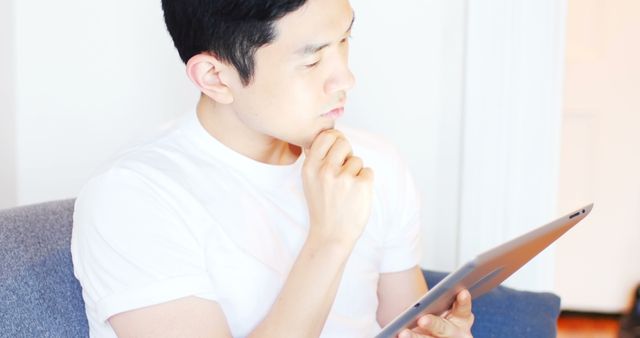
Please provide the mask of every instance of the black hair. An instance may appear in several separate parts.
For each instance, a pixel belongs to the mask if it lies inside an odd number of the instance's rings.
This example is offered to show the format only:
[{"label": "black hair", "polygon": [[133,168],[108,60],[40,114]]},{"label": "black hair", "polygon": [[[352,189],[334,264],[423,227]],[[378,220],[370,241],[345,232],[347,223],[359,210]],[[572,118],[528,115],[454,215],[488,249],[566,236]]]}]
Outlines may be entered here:
[{"label": "black hair", "polygon": [[181,58],[185,65],[191,57],[202,52],[210,52],[222,60],[234,66],[238,72],[242,81],[245,86],[249,84],[254,74],[254,59],[257,49],[273,41],[276,36],[275,21],[296,10],[305,4],[307,0],[162,0],[162,7],[166,25]]}]

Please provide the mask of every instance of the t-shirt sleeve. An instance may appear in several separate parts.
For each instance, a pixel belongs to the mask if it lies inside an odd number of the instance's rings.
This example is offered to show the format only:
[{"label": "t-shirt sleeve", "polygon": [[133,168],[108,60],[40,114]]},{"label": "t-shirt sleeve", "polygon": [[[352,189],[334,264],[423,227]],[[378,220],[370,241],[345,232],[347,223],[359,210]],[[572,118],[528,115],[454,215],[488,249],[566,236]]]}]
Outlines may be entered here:
[{"label": "t-shirt sleeve", "polygon": [[383,250],[380,268],[380,273],[386,273],[402,271],[412,268],[420,263],[422,251],[421,244],[421,230],[420,199],[412,176],[408,167],[399,155],[395,155],[395,167],[391,175],[392,179],[386,197],[387,211],[385,220],[386,225],[383,240]]},{"label": "t-shirt sleeve", "polygon": [[83,297],[89,297],[96,308],[92,309],[103,322],[118,313],[193,295],[216,300],[215,290],[206,271],[203,246],[193,225],[184,222],[167,192],[147,181],[139,174],[125,170],[112,169],[90,181],[83,189],[76,200],[71,250],[75,273],[83,288]]}]

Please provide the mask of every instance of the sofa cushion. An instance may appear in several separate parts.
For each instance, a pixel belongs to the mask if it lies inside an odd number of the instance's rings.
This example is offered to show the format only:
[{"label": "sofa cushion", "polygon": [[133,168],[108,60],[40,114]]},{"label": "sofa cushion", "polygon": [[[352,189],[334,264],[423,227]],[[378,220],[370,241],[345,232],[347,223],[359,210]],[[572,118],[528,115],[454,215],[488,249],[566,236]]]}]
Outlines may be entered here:
[{"label": "sofa cushion", "polygon": [[70,244],[73,204],[73,200],[68,200],[40,204],[0,211],[0,288],[0,336],[7,337],[88,337],[88,326],[79,282],[74,278],[70,252]]}]

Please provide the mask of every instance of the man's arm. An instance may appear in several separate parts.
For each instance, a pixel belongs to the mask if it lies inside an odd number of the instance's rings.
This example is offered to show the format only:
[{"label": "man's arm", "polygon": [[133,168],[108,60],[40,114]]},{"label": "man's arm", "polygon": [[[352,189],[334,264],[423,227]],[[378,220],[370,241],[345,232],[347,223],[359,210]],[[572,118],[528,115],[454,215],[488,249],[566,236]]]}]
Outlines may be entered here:
[{"label": "man's arm", "polygon": [[133,310],[117,314],[109,318],[108,321],[118,337],[232,337],[222,309],[217,302],[192,296],[160,304]]},{"label": "man's arm", "polygon": [[383,327],[393,320],[399,314],[412,304],[427,291],[427,285],[419,265],[411,269],[399,272],[387,273],[380,274],[378,285],[378,294],[379,304],[377,314],[378,323]]},{"label": "man's arm", "polygon": [[[310,337],[319,336],[334,300],[346,261],[350,253],[350,249],[332,245],[317,244],[308,240],[296,261],[281,293],[267,316],[252,333],[249,337]],[[196,297],[188,297],[118,314],[109,318],[109,322],[119,337],[231,337],[231,333],[222,309],[217,302]]]}]

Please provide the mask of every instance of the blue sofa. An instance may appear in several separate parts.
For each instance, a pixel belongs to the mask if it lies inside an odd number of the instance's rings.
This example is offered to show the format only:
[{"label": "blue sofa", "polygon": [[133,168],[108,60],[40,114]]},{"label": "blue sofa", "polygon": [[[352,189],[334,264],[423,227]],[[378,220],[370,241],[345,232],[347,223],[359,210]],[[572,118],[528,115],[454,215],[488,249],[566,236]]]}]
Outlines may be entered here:
[{"label": "blue sofa", "polygon": [[[80,285],[74,277],[69,248],[74,200],[63,200],[0,211],[0,337],[88,337],[88,331]],[[556,323],[559,312],[560,300],[557,296],[549,293],[536,293],[519,291],[504,287],[499,287],[488,294],[474,301],[474,313],[477,318],[472,330],[475,337],[543,338],[556,336]],[[429,285],[436,285],[447,273],[424,271]]]}]

